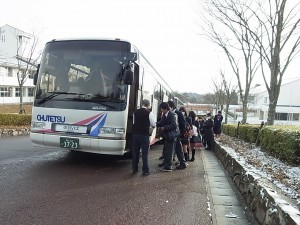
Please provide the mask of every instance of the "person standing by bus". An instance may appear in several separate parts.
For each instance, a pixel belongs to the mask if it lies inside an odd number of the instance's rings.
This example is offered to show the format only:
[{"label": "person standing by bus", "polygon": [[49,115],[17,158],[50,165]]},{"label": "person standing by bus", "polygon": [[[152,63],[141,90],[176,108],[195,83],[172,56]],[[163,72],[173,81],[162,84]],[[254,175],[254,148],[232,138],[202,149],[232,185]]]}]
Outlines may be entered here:
[{"label": "person standing by bus", "polygon": [[205,121],[203,117],[200,117],[199,120],[200,133],[201,141],[203,144],[205,143],[204,138],[204,130],[203,126],[204,122]]},{"label": "person standing by bus", "polygon": [[149,110],[150,108],[150,101],[146,99],[145,98],[142,102],[142,106],[141,108],[136,110],[133,115],[133,127],[132,150],[132,173],[134,174],[138,172],[138,167],[140,152],[140,148],[142,151],[142,156],[143,168],[142,166],[143,175],[149,175],[148,154],[150,146],[149,133],[149,128],[150,126],[154,128],[156,125],[153,113]]},{"label": "person standing by bus", "polygon": [[212,150],[214,142],[214,138],[213,125],[214,123],[212,119],[211,118],[211,113],[207,113],[206,118],[206,120],[203,125],[204,130],[205,138],[207,145],[208,146],[204,149],[207,150]]},{"label": "person standing by bus", "polygon": [[160,171],[167,172],[171,172],[172,170],[172,158],[174,151],[174,147],[176,139],[178,136],[180,132],[179,131],[177,119],[177,114],[171,111],[170,108],[169,104],[166,102],[162,102],[160,105],[160,110],[163,114],[162,119],[158,122],[157,123],[157,127],[159,127],[164,139],[163,162],[163,164],[162,162],[163,167]]},{"label": "person standing by bus", "polygon": [[190,140],[192,125],[192,121],[190,117],[188,117],[188,115],[186,111],[185,107],[181,107],[179,110],[183,115],[185,119],[186,123],[185,127],[185,131],[182,137],[181,136],[181,141],[183,149],[185,160],[187,163],[189,160],[189,148]]},{"label": "person standing by bus", "polygon": [[[176,154],[179,162],[179,165],[175,168],[178,169],[183,169],[187,168],[186,162],[184,157],[182,144],[181,143],[179,135],[178,137],[176,137],[174,148]],[[180,132],[180,136],[184,134],[186,121],[182,113],[177,110],[174,102],[172,101],[168,101],[169,106],[171,111],[177,114],[179,130]]]},{"label": "person standing by bus", "polygon": [[[193,136],[195,136],[199,138],[200,140],[199,136],[200,130],[200,126],[196,113],[194,111],[190,111],[189,114],[189,118],[191,118],[192,124],[193,134],[190,140],[190,143],[194,143],[194,139]],[[195,160],[195,156],[196,148],[191,146],[190,144],[190,147],[192,152],[192,156],[189,161],[193,161],[192,162]]]},{"label": "person standing by bus", "polygon": [[214,133],[216,138],[220,137],[220,135],[222,131],[222,127],[223,115],[222,116],[221,111],[218,111],[217,115],[214,116],[214,128],[213,126]]}]

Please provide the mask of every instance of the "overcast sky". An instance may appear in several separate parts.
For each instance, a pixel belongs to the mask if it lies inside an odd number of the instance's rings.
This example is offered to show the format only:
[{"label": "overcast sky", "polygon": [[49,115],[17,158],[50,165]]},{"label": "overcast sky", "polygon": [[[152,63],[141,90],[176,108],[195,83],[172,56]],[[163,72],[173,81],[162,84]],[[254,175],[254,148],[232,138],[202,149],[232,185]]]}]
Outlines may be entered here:
[{"label": "overcast sky", "polygon": [[95,37],[122,38],[133,42],[175,91],[184,92],[207,93],[213,90],[212,79],[218,76],[220,68],[224,67],[224,55],[218,48],[201,36],[200,19],[197,14],[201,13],[196,0],[79,0],[68,1],[58,0],[45,1],[37,0],[10,0],[1,2],[0,21],[0,26],[7,24],[29,33],[40,31],[43,43],[55,38],[82,37]]}]

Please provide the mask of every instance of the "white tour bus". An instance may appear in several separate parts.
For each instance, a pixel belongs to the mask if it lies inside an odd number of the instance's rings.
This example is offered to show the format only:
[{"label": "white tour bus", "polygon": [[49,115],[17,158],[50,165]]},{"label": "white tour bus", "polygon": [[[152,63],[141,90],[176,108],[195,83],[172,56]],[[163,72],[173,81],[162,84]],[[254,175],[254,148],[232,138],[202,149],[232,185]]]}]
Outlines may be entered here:
[{"label": "white tour bus", "polygon": [[[122,155],[131,149],[132,117],[134,110],[141,107],[142,98],[150,100],[152,107],[152,111],[158,119],[160,118],[159,107],[161,102],[174,99],[172,90],[154,68],[136,47],[127,41],[116,39],[70,39],[66,40],[52,40],[46,44],[41,61],[34,79],[36,87],[36,93],[32,111],[31,140],[34,146],[46,148],[62,148],[71,150],[113,155]],[[154,131],[150,139],[152,144],[159,140]]]}]

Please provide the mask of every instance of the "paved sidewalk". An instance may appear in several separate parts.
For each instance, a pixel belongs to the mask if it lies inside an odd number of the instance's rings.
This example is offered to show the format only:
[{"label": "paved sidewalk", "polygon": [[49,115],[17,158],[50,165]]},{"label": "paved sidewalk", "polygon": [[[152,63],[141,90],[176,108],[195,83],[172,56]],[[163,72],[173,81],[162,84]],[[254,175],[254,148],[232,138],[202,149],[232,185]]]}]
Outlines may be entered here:
[{"label": "paved sidewalk", "polygon": [[[185,196],[183,199],[188,199],[193,201],[187,201],[184,205],[179,205],[182,213],[180,217],[182,221],[173,224],[192,225],[190,224],[221,225],[258,225],[253,216],[249,211],[241,195],[236,188],[227,173],[223,168],[222,164],[216,156],[214,152],[205,150],[202,148],[196,150],[195,162],[188,162],[188,166],[187,169],[181,170],[174,170],[173,172],[165,174],[159,170],[158,163],[163,162],[157,158],[160,158],[162,151],[162,145],[157,145],[151,150],[149,155],[151,171],[150,179],[156,178],[160,180],[158,185],[160,189],[164,189],[163,180],[168,177],[170,183],[175,184],[174,188],[171,193],[178,193],[171,196],[178,196],[178,194]],[[207,203],[209,203],[209,208],[207,208]],[[188,214],[184,213],[188,210]],[[197,208],[196,210],[195,209],[195,203]],[[191,212],[192,209],[196,211]]]},{"label": "paved sidewalk", "polygon": [[243,199],[228,176],[227,175],[218,159],[212,151],[201,150],[201,157],[203,161],[207,186],[210,205],[212,216],[213,225],[258,225],[249,211],[248,211]]}]

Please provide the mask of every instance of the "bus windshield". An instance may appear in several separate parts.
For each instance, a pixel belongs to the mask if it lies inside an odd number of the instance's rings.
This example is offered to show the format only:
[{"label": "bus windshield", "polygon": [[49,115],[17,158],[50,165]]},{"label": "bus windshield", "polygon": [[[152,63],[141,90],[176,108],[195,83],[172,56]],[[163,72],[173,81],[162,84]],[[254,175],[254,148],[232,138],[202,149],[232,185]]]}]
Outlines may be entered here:
[{"label": "bus windshield", "polygon": [[127,42],[118,42],[106,40],[97,41],[73,40],[67,41],[54,41],[47,43],[43,55],[41,62],[36,88],[35,106],[40,107],[65,108],[72,109],[97,110],[114,110],[119,111],[125,109],[128,90],[128,85],[122,84],[122,72],[130,51],[130,44]]}]

